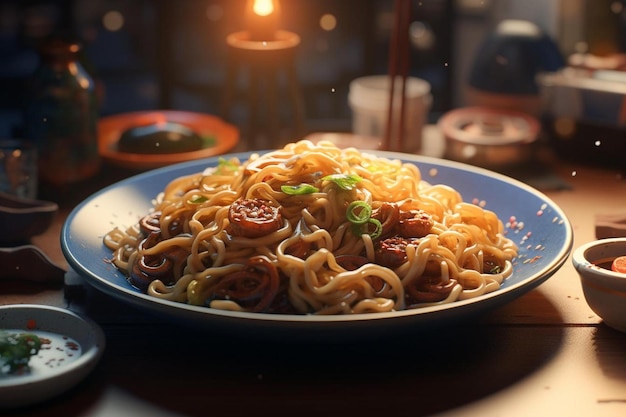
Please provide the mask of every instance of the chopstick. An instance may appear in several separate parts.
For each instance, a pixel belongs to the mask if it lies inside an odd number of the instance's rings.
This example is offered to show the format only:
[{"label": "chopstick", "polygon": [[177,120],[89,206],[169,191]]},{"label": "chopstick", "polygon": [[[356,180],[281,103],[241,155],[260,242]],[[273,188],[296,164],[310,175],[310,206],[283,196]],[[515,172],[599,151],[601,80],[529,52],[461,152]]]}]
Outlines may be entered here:
[{"label": "chopstick", "polygon": [[[390,87],[386,129],[384,139],[384,147],[388,150],[400,150],[404,137],[406,90],[406,81],[409,70],[409,29],[411,14],[412,0],[395,0],[393,7],[394,21],[392,34],[390,42],[390,47],[388,69],[390,80]],[[397,75],[400,74],[401,87],[400,85],[401,98],[399,119],[394,144],[392,144],[394,96]]]}]

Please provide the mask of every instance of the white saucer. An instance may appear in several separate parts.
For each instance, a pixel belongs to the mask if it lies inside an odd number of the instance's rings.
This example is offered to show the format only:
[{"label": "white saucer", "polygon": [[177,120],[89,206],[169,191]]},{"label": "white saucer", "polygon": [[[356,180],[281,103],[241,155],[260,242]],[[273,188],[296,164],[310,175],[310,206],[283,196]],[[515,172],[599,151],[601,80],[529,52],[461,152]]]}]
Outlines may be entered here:
[{"label": "white saucer", "polygon": [[0,306],[0,325],[2,330],[21,331],[35,334],[50,341],[38,354],[32,357],[29,364],[30,372],[22,375],[0,374],[0,408],[13,408],[36,403],[52,398],[71,388],[84,378],[95,366],[102,355],[105,345],[105,337],[100,327],[89,319],[83,318],[68,310],[49,306],[20,304],[14,305]]}]

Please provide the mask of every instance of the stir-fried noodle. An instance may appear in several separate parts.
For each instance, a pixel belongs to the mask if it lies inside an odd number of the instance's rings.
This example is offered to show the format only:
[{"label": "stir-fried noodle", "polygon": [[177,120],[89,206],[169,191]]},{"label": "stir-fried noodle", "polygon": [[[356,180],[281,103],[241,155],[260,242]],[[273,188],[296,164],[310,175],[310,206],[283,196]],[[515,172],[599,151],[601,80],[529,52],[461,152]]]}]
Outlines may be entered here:
[{"label": "stir-fried noodle", "polygon": [[463,201],[458,191],[446,185],[432,185],[423,180],[419,169],[413,164],[380,157],[351,148],[340,149],[331,143],[300,141],[263,155],[254,154],[246,161],[224,160],[200,173],[174,179],[155,200],[154,210],[126,230],[115,228],[104,237],[104,244],[113,251],[112,263],[127,275],[130,283],[154,297],[219,309],[274,313],[307,314],[339,314],[385,312],[452,302],[478,296],[499,289],[504,279],[512,273],[512,259],[517,255],[517,246],[504,235],[502,223],[493,212]]}]

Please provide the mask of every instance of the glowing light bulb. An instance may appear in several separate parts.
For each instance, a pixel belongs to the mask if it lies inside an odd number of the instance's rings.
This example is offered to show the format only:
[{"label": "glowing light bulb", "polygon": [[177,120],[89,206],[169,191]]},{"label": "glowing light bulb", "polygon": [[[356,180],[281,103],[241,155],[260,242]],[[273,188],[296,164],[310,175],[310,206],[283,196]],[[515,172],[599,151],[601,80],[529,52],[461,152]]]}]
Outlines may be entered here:
[{"label": "glowing light bulb", "polygon": [[267,16],[274,12],[274,4],[273,0],[255,0],[254,2],[253,9],[254,13],[260,16]]},{"label": "glowing light bulb", "polygon": [[270,41],[275,39],[275,34],[278,29],[280,14],[280,3],[276,0],[248,0],[246,11],[245,24],[248,31],[250,32],[251,40],[256,41]]}]

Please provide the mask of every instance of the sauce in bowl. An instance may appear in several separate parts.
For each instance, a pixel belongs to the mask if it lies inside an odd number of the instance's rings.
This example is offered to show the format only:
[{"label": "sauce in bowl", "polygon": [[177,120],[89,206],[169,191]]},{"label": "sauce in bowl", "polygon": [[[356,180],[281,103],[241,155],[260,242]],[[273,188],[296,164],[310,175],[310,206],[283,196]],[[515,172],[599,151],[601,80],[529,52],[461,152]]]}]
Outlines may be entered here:
[{"label": "sauce in bowl", "polygon": [[133,127],[126,130],[121,134],[118,144],[118,149],[123,152],[151,154],[164,154],[196,151],[202,149],[203,145],[203,140],[198,134],[188,127],[178,123],[164,122]]},{"label": "sauce in bowl", "polygon": [[626,256],[620,256],[613,258],[606,258],[598,260],[593,264],[599,267],[605,269],[615,272],[622,273],[626,274]]}]

